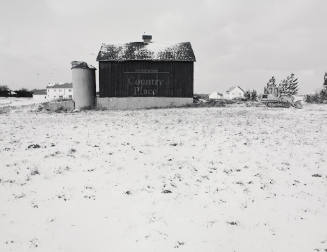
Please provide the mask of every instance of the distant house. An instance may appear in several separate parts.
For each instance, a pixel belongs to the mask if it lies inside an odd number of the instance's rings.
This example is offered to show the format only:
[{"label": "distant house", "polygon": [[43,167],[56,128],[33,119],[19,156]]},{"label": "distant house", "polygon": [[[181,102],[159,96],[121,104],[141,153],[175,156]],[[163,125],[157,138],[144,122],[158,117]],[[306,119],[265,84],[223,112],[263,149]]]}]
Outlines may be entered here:
[{"label": "distant house", "polygon": [[72,83],[65,83],[63,84],[56,84],[47,86],[47,99],[50,100],[55,100],[68,99],[72,99],[73,97],[73,90]]},{"label": "distant house", "polygon": [[209,95],[209,99],[215,100],[222,99],[223,99],[223,94],[218,92],[214,92]]},{"label": "distant house", "polygon": [[223,93],[224,100],[225,99],[239,99],[244,98],[245,92],[243,89],[238,86],[235,86],[228,89],[228,90]]},{"label": "distant house", "polygon": [[35,100],[37,102],[43,102],[47,101],[47,90],[45,89],[41,89],[43,90],[34,90],[33,93],[33,100]]},{"label": "distant house", "polygon": [[10,90],[9,93],[10,91],[10,96],[16,96],[17,94],[17,92]]},{"label": "distant house", "polygon": [[216,92],[214,92],[209,95],[209,99],[215,99],[213,100],[223,99],[230,100],[235,99],[239,99],[244,98],[245,92],[243,89],[238,86],[233,86],[226,91],[222,93]]}]

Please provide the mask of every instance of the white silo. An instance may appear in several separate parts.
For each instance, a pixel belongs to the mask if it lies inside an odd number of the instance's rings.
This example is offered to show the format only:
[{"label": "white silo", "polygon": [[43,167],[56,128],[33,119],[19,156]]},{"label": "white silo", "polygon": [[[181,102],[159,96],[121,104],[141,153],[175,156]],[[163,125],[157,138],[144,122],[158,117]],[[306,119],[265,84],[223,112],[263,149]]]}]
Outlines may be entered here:
[{"label": "white silo", "polygon": [[95,107],[96,88],[95,72],[96,68],[90,65],[85,62],[79,61],[72,61],[72,73],[73,95],[73,99],[75,103],[75,109],[83,109]]}]

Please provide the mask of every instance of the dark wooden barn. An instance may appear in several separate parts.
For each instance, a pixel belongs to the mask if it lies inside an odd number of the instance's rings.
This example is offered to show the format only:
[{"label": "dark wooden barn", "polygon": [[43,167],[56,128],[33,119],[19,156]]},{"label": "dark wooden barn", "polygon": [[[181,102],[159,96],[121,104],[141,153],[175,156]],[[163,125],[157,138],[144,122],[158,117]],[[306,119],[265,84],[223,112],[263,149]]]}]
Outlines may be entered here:
[{"label": "dark wooden barn", "polygon": [[103,44],[98,54],[97,59],[99,63],[99,97],[174,97],[189,98],[193,97],[194,73],[194,68],[195,56],[192,48],[191,43],[187,42],[167,45],[154,43],[151,42],[152,36],[144,34],[142,42],[133,42],[119,45]]}]

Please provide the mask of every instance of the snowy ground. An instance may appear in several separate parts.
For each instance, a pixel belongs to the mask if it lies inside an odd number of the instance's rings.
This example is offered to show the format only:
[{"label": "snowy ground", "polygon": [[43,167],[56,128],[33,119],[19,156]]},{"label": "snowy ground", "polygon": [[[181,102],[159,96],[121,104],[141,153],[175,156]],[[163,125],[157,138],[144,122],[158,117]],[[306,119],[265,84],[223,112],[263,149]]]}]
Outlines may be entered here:
[{"label": "snowy ground", "polygon": [[0,114],[0,251],[279,251],[327,251],[327,106],[307,105],[303,110],[235,107],[217,108],[170,109],[116,112],[96,111],[67,114],[52,114],[17,111]]},{"label": "snowy ground", "polygon": [[10,97],[4,98],[6,97],[0,97],[0,109],[1,107],[10,106],[22,106],[34,104],[41,103],[41,102],[36,100],[32,98],[22,98]]}]

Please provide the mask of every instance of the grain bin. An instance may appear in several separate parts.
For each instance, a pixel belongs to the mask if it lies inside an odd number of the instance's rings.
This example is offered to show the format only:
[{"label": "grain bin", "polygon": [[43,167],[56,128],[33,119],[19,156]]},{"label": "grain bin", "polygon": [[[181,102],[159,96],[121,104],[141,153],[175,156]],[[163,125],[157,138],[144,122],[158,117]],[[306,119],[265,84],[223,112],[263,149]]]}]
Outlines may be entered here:
[{"label": "grain bin", "polygon": [[75,103],[75,109],[91,108],[95,106],[96,89],[95,72],[96,68],[90,65],[85,62],[79,61],[72,61],[72,72],[73,94],[73,99]]}]

